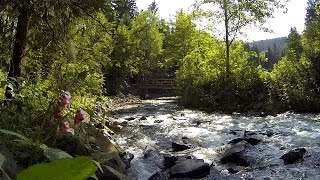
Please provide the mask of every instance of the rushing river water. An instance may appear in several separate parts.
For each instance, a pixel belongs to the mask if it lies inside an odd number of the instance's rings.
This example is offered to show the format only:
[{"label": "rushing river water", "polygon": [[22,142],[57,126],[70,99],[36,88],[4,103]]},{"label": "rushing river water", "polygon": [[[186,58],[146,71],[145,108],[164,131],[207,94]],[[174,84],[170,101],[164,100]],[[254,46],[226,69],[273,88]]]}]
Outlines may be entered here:
[{"label": "rushing river water", "polygon": [[[320,124],[320,115],[287,113],[271,116],[262,117],[256,116],[244,116],[240,114],[229,115],[212,113],[212,114],[191,110],[179,108],[176,103],[174,98],[164,98],[155,100],[146,100],[139,104],[131,104],[117,109],[115,121],[124,126],[124,133],[116,135],[116,139],[119,145],[129,152],[134,154],[134,158],[131,162],[131,167],[129,170],[129,174],[132,179],[145,180],[163,168],[163,154],[180,154],[172,152],[171,142],[185,139],[194,147],[189,150],[180,152],[181,155],[190,155],[194,158],[202,159],[209,164],[214,164],[216,169],[220,171],[223,179],[284,179],[288,180],[295,179],[301,179],[320,180]],[[220,164],[221,155],[228,146],[229,141],[241,136],[238,132],[242,131],[265,132],[274,132],[271,137],[265,136],[260,144],[255,146],[255,151],[251,152],[257,163],[253,166],[247,167],[240,167],[229,165]],[[289,165],[284,165],[283,161],[279,158],[285,153],[292,149],[301,147],[305,147],[307,151],[304,157],[304,161]],[[232,176],[227,169],[231,167],[235,168],[240,171]]]}]

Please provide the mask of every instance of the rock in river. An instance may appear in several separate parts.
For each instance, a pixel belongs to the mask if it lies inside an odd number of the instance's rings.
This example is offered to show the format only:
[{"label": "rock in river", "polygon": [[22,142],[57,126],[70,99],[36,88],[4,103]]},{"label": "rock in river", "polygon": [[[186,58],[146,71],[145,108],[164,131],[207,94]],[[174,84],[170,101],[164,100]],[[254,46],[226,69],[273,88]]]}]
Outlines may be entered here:
[{"label": "rock in river", "polygon": [[182,160],[178,160],[176,164],[172,168],[171,166],[170,175],[171,173],[170,177],[173,178],[200,178],[209,175],[210,171],[210,165],[206,163],[204,163],[204,160],[196,159],[184,159]]},{"label": "rock in river", "polygon": [[191,146],[187,144],[180,143],[172,142],[172,148],[174,152],[177,152],[186,150],[191,148]]},{"label": "rock in river", "polygon": [[228,163],[232,163],[240,166],[244,166],[247,167],[253,164],[254,164],[254,158],[251,157],[246,154],[246,150],[248,146],[248,145],[250,146],[252,145],[246,143],[243,143],[232,146],[229,150],[227,150],[221,159],[221,163],[225,164]]},{"label": "rock in river", "polygon": [[170,155],[164,155],[163,158],[164,156],[164,161],[163,165],[164,163],[164,168],[166,169],[170,168],[175,165],[177,160],[178,160],[178,157]]},{"label": "rock in river", "polygon": [[257,145],[260,141],[261,143],[261,139],[253,138],[237,138],[235,139],[234,139],[228,143],[231,144],[236,144],[242,141],[245,141],[252,145]]},{"label": "rock in river", "polygon": [[303,159],[304,154],[306,153],[306,149],[304,148],[298,148],[293,150],[292,150],[280,157],[280,159],[282,159],[283,160],[285,164],[292,164],[298,161],[302,161]]}]

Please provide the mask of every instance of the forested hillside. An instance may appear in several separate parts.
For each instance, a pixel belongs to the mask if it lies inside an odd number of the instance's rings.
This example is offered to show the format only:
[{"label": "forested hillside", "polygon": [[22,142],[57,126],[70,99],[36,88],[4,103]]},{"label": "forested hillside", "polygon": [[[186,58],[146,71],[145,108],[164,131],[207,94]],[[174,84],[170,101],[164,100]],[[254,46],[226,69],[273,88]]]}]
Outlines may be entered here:
[{"label": "forested hillside", "polygon": [[267,48],[277,47],[277,48],[280,52],[285,50],[286,49],[286,45],[287,37],[279,37],[281,38],[268,39],[264,40],[256,41],[251,42],[250,45],[255,46],[258,50],[260,52],[266,51],[269,49]]},{"label": "forested hillside", "polygon": [[[133,84],[146,82],[150,79],[173,78],[174,82],[175,95],[179,96],[179,102],[181,106],[209,111],[231,112],[260,112],[275,113],[289,110],[314,113],[320,111],[320,21],[318,1],[309,0],[304,31],[300,35],[295,28],[288,29],[288,37],[274,39],[246,44],[237,38],[245,27],[255,24],[262,28],[267,19],[271,17],[276,9],[285,7],[279,0],[234,1],[210,1],[202,0],[195,3],[191,12],[178,11],[172,21],[168,22],[160,17],[157,4],[153,2],[148,9],[142,10],[137,9],[135,0],[59,0],[0,0],[0,122],[1,126],[0,133],[6,135],[0,142],[13,150],[22,168],[26,169],[34,164],[51,161],[65,157],[90,156],[101,163],[106,163],[100,158],[115,153],[117,158],[127,157],[125,153],[112,144],[112,140],[105,142],[100,142],[103,133],[95,130],[103,125],[110,126],[107,120],[111,115],[108,108],[108,96],[120,95],[135,92],[142,96],[145,90],[135,90]],[[77,179],[88,179],[98,168],[91,160],[79,158],[72,162],[61,161],[59,165],[71,163],[88,165],[88,173]],[[197,28],[197,22],[202,19],[207,19],[209,29]],[[222,36],[212,36],[218,30]],[[26,152],[22,156],[19,148]],[[17,179],[15,173],[10,179]],[[56,149],[61,149],[69,153],[62,152]],[[0,155],[0,168],[2,160]]]},{"label": "forested hillside", "polygon": [[287,37],[283,37],[281,38],[277,38],[264,40],[248,43],[245,44],[245,50],[250,52],[251,51],[256,52],[260,56],[251,58],[251,61],[255,62],[260,65],[264,68],[268,70],[271,70],[276,63],[283,57],[284,57],[286,52],[287,46],[286,48],[287,42]]}]

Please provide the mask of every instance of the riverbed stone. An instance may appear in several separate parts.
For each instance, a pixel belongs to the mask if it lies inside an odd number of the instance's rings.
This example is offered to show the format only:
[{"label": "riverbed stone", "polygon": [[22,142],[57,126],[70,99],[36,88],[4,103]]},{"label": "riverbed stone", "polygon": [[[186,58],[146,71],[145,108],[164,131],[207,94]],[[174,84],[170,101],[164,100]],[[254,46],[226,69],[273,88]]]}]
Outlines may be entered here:
[{"label": "riverbed stone", "polygon": [[97,177],[102,180],[130,180],[130,178],[126,175],[109,166],[102,166],[102,168],[103,172],[100,172],[100,171],[97,173]]},{"label": "riverbed stone", "polygon": [[147,120],[147,117],[145,116],[143,116],[139,119],[142,120]]},{"label": "riverbed stone", "polygon": [[229,150],[226,151],[220,160],[223,164],[231,163],[236,165],[241,166],[247,167],[253,164],[254,164],[254,158],[247,155],[246,152],[247,147],[253,146],[247,143],[243,143],[232,146]]},{"label": "riverbed stone", "polygon": [[209,175],[210,171],[210,165],[204,162],[204,160],[196,159],[186,159],[182,160],[178,160],[176,164],[170,169],[170,177],[173,178],[201,178],[206,176]]},{"label": "riverbed stone", "polygon": [[210,174],[207,179],[210,180],[221,180],[222,179],[221,174],[214,166],[211,166],[210,170]]},{"label": "riverbed stone", "polygon": [[263,140],[259,139],[251,137],[252,138],[237,138],[230,141],[229,144],[236,144],[242,141],[245,141],[252,145],[256,145],[262,141]]},{"label": "riverbed stone", "polygon": [[147,179],[150,180],[168,180],[170,176],[170,172],[168,171],[161,171],[157,172]]},{"label": "riverbed stone", "polygon": [[130,163],[134,157],[135,156],[131,153],[127,152],[120,154],[120,156],[122,160],[125,164],[127,168],[130,167]]},{"label": "riverbed stone", "polygon": [[163,156],[164,158],[164,162],[163,162],[165,170],[166,169],[170,168],[175,165],[177,160],[178,160],[178,157],[171,155],[165,155]]},{"label": "riverbed stone", "polygon": [[158,124],[163,122],[163,120],[156,120],[153,122]]},{"label": "riverbed stone", "polygon": [[130,121],[132,121],[136,119],[135,117],[128,117],[130,118],[126,118],[125,120]]},{"label": "riverbed stone", "polygon": [[292,164],[299,161],[302,161],[303,159],[304,154],[306,153],[306,149],[304,148],[296,148],[298,149],[294,149],[286,153],[279,158],[283,160],[285,164]]},{"label": "riverbed stone", "polygon": [[186,150],[191,148],[191,145],[182,143],[172,142],[172,148],[174,152],[177,152]]}]

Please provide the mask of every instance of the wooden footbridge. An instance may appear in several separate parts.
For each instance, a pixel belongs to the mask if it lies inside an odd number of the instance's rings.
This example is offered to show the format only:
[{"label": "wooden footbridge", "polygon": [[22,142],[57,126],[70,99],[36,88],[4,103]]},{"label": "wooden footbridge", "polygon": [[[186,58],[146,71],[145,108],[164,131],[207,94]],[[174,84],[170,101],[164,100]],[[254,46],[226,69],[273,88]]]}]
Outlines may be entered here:
[{"label": "wooden footbridge", "polygon": [[143,82],[139,82],[133,85],[135,88],[148,90],[151,89],[168,90],[173,90],[177,88],[175,88],[174,79],[150,79]]}]

